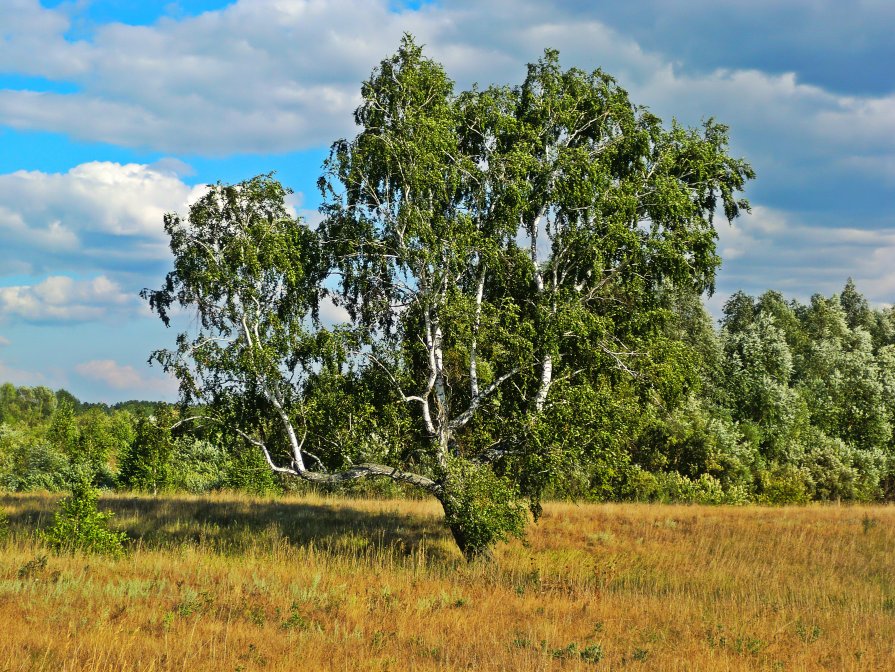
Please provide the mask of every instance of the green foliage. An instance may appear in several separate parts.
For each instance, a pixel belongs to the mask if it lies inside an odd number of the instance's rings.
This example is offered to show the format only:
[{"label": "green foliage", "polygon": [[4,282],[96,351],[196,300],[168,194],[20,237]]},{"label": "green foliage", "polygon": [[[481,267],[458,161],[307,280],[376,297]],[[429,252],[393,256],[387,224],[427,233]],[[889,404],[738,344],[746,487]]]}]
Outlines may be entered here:
[{"label": "green foliage", "polygon": [[877,499],[880,494],[880,485],[883,480],[887,461],[885,453],[878,449],[858,449],[837,438],[829,438],[818,429],[812,428],[810,435],[807,439],[808,445],[803,462],[803,468],[807,475],[806,482],[811,484],[813,499],[828,501],[837,500],[870,501]]},{"label": "green foliage", "polygon": [[775,464],[759,471],[757,475],[758,491],[757,502],[775,505],[796,504],[806,504],[810,499],[810,475],[803,470],[795,466],[787,464],[782,465]]},{"label": "green foliage", "polygon": [[633,449],[633,457],[639,466],[653,473],[672,471],[691,479],[697,479],[703,474],[718,480],[725,488],[736,487],[747,490],[751,489],[753,469],[762,461],[756,445],[747,439],[725,411],[694,395],[667,415],[649,418]]},{"label": "green foliage", "polygon": [[226,449],[207,440],[188,436],[182,436],[175,440],[169,468],[169,483],[172,490],[197,494],[206,493],[224,488],[227,482],[229,458]]},{"label": "green foliage", "polygon": [[693,478],[683,475],[675,471],[667,472],[648,472],[636,466],[628,475],[624,490],[625,497],[637,501],[718,505],[719,504],[738,505],[748,503],[752,499],[750,491],[742,485],[730,485],[725,488],[718,479],[705,473]]},{"label": "green foliage", "polygon": [[4,509],[0,508],[0,543],[4,542],[8,539],[10,531],[9,526],[9,519]]},{"label": "green foliage", "polygon": [[100,512],[97,506],[98,494],[92,483],[92,474],[85,470],[74,472],[71,487],[71,494],[62,500],[54,517],[53,525],[42,533],[43,538],[55,551],[68,553],[79,552],[117,557],[124,553],[124,546],[127,536],[125,532],[110,531],[108,523],[113,514]]},{"label": "green foliage", "polygon": [[54,412],[51,419],[51,423],[47,431],[47,438],[55,449],[59,452],[70,456],[76,454],[78,448],[79,432],[77,423],[74,414],[73,406],[64,401]]},{"label": "green foliage", "polygon": [[282,493],[282,487],[266,462],[260,451],[256,447],[249,446],[231,450],[226,463],[223,476],[223,485],[227,488],[264,496]]},{"label": "green foliage", "polygon": [[47,387],[17,387],[9,383],[4,383],[0,388],[0,423],[19,424],[34,426],[46,421],[53,413],[57,405],[55,394]]},{"label": "green foliage", "polygon": [[0,487],[13,491],[44,490],[53,492],[65,489],[69,463],[65,455],[55,449],[40,432],[26,426],[13,427],[3,423],[0,427]]},{"label": "green foliage", "polygon": [[450,459],[445,481],[443,500],[447,523],[465,556],[470,559],[488,554],[490,548],[498,541],[505,541],[511,536],[522,537],[528,520],[528,514],[525,504],[520,499],[518,490],[511,481],[494,473],[490,466],[477,464],[457,457]]},{"label": "green foliage", "polygon": [[118,481],[126,488],[156,493],[167,488],[172,480],[171,463],[174,442],[170,428],[174,416],[163,406],[159,406],[154,416],[138,418],[134,438],[122,460]]},{"label": "green foliage", "polygon": [[620,383],[613,386],[607,382],[595,388],[585,382],[557,381],[555,401],[546,405],[544,412],[528,423],[527,436],[518,452],[501,462],[506,471],[516,474],[521,490],[530,500],[532,513],[538,518],[540,495],[545,491],[555,496],[604,500],[613,498],[629,469],[631,444],[630,438],[637,435],[643,418],[643,405],[634,388]]}]

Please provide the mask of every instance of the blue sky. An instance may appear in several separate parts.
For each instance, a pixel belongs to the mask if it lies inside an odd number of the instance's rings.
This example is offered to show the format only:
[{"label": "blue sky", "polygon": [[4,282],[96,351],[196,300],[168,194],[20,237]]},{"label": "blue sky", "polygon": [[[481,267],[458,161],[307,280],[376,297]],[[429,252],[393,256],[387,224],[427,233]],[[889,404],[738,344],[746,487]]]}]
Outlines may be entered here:
[{"label": "blue sky", "polygon": [[67,388],[84,400],[112,402],[130,398],[174,398],[174,385],[145,363],[150,351],[171,344],[174,335],[149,314],[136,293],[159,284],[171,264],[162,229],[163,212],[184,210],[207,182],[239,180],[272,170],[296,192],[295,209],[312,218],[318,203],[315,182],[329,143],[353,132],[351,113],[358,101],[360,83],[379,60],[394,51],[403,32],[413,32],[462,88],[475,83],[518,83],[546,46],[560,48],[563,64],[612,72],[633,97],[668,121],[673,117],[692,125],[711,115],[729,125],[734,152],[751,160],[759,175],[746,192],[755,209],[732,226],[719,225],[719,249],[724,260],[710,308],[716,313],[733,290],[759,293],[771,287],[800,299],[837,292],[850,275],[874,304],[891,304],[895,295],[895,57],[895,4],[886,0],[687,0],[565,1],[521,0],[402,2],[391,0],[161,0],[3,0],[0,15],[0,381]]}]

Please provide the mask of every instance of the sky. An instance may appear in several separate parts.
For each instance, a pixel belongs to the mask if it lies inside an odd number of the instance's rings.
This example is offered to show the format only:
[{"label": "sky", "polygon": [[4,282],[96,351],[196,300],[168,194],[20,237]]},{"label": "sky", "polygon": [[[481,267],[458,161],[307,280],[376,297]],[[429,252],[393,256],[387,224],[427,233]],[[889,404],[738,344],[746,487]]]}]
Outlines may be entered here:
[{"label": "sky", "polygon": [[710,116],[730,126],[731,152],[750,161],[759,176],[746,189],[754,210],[731,225],[718,221],[718,246],[723,262],[709,307],[716,316],[729,294],[741,289],[754,295],[773,288],[804,302],[814,293],[836,294],[850,276],[875,306],[895,303],[895,4],[889,0],[567,0],[449,0],[406,2],[395,0],[1,0],[0,5],[0,381],[67,389],[83,400],[175,399],[177,385],[146,363],[151,350],[172,346],[175,334],[152,315],[137,293],[145,287],[158,288],[172,264],[161,222],[165,212],[185,213],[206,183],[239,181],[270,170],[295,191],[293,207],[310,220],[317,215],[316,179],[330,143],[355,132],[352,117],[362,82],[378,62],[396,50],[402,33],[411,32],[446,69],[458,86],[522,83],[526,66],[549,48],[559,48],[563,65],[610,72],[638,103],[664,118],[695,126]]}]

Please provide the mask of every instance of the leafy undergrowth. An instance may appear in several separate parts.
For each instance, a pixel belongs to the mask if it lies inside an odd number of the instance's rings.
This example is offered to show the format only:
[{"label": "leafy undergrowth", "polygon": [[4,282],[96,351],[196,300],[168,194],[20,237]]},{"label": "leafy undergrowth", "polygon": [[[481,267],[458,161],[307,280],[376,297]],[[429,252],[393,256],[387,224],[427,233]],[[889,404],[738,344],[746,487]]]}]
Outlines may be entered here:
[{"label": "leafy undergrowth", "polygon": [[0,508],[7,513],[8,531],[0,544],[0,670],[584,670],[879,670],[895,668],[895,507],[723,508],[646,505],[547,505],[541,523],[530,527],[527,541],[498,547],[493,563],[465,564],[442,525],[440,510],[435,502],[341,500],[317,498],[266,500],[239,496],[139,498],[121,496],[102,498],[99,508],[115,512],[114,525],[131,538],[127,555],[119,559],[82,555],[52,555],[36,531],[52,523],[56,498],[38,495],[0,495]]}]

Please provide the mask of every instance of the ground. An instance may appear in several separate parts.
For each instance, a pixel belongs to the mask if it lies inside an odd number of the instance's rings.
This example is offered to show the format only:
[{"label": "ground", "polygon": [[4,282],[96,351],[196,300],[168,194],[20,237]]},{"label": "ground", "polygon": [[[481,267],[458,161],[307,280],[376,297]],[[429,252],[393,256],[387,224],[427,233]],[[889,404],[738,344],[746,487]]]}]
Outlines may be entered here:
[{"label": "ground", "polygon": [[465,564],[441,524],[440,508],[434,501],[334,499],[319,497],[256,499],[239,496],[103,497],[100,508],[115,511],[114,526],[128,531],[133,540],[124,559],[52,554],[33,532],[51,522],[55,499],[47,495],[0,495],[0,506],[9,516],[9,531],[0,548],[0,670],[479,670],[895,670],[895,507],[821,506],[794,508],[668,506],[639,504],[548,504],[540,523],[531,526],[526,541],[499,546],[493,562]]}]

